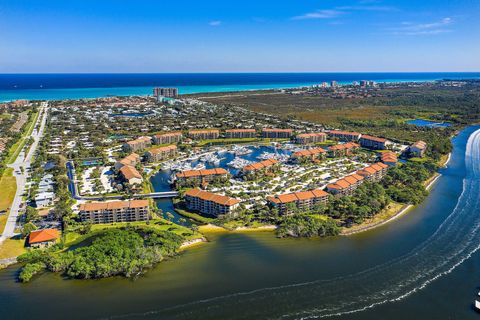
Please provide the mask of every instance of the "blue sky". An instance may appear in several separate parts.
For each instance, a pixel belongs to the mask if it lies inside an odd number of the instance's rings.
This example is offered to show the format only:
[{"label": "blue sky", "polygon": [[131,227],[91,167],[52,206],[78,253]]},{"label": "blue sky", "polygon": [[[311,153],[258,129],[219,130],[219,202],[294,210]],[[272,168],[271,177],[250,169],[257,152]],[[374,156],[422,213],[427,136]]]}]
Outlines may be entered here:
[{"label": "blue sky", "polygon": [[0,0],[0,73],[31,72],[286,72],[434,71],[480,71],[480,0],[355,0],[350,1],[314,0],[241,0],[150,1],[142,0]]}]

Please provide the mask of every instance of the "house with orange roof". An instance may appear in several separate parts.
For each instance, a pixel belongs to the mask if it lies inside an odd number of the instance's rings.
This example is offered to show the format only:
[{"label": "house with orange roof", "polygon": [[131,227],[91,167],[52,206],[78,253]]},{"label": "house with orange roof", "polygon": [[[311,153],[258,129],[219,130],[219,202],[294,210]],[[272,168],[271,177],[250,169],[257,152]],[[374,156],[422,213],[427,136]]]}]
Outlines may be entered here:
[{"label": "house with orange roof", "polygon": [[318,143],[325,142],[327,138],[327,134],[323,132],[318,132],[320,133],[308,133],[298,134],[295,138],[295,142],[298,144],[305,144]]},{"label": "house with orange roof", "polygon": [[329,147],[328,150],[329,155],[333,157],[342,156],[346,156],[350,155],[356,150],[360,148],[360,145],[354,142],[349,142],[347,143],[334,145]]},{"label": "house with orange roof", "polygon": [[423,157],[426,151],[427,147],[427,143],[423,141],[420,140],[411,145],[408,150],[411,156],[416,157]]},{"label": "house with orange roof", "polygon": [[201,212],[199,213],[215,216],[219,216],[230,215],[235,216],[235,212],[238,208],[241,201],[237,199],[222,195],[212,193],[195,188],[188,190],[185,194],[185,202],[188,209],[194,211]]},{"label": "house with orange roof", "polygon": [[390,151],[382,153],[381,152],[380,158],[383,163],[389,166],[393,166],[397,165],[398,160],[397,156],[394,152]]},{"label": "house with orange roof", "polygon": [[247,178],[251,178],[256,176],[259,174],[265,174],[274,172],[275,170],[279,168],[280,164],[278,160],[272,159],[267,159],[259,162],[253,163],[252,163],[243,167],[240,174]]},{"label": "house with orange roof", "polygon": [[149,200],[129,200],[127,201],[95,202],[81,204],[79,208],[79,216],[82,222],[89,222],[95,224],[122,222],[145,221],[149,219]]},{"label": "house with orange roof", "polygon": [[297,163],[305,161],[312,161],[319,160],[324,158],[326,154],[325,150],[321,148],[314,148],[312,149],[308,149],[302,150],[295,152],[291,155],[291,159],[292,161]]},{"label": "house with orange roof", "polygon": [[229,129],[225,130],[225,137],[228,138],[255,138],[256,136],[256,130],[254,129]]},{"label": "house with orange roof", "polygon": [[327,185],[326,190],[330,193],[336,196],[352,195],[357,188],[363,183],[365,178],[358,174],[353,174],[340,179],[333,183]]},{"label": "house with orange roof", "polygon": [[222,168],[211,168],[213,169],[193,170],[188,170],[177,173],[175,176],[177,182],[182,184],[187,183],[192,184],[201,183],[201,184],[210,182],[217,179],[224,180],[228,179],[228,175],[229,175],[228,171]]},{"label": "house with orange roof", "polygon": [[177,154],[177,146],[175,145],[167,145],[169,146],[165,146],[152,149],[148,150],[145,154],[145,159],[149,162],[159,162],[176,156]]},{"label": "house with orange roof", "polygon": [[52,228],[50,229],[36,230],[31,232],[28,237],[28,245],[31,247],[39,248],[40,247],[45,247],[55,243],[60,237],[60,232],[58,229]]},{"label": "house with orange roof", "polygon": [[366,181],[375,182],[377,182],[381,180],[386,174],[389,166],[383,163],[379,162],[376,163],[371,165],[363,169],[357,171],[356,174],[360,175],[364,177]]},{"label": "house with orange roof", "polygon": [[263,128],[262,131],[262,137],[265,138],[275,139],[290,138],[294,130],[290,129],[268,128]]},{"label": "house with orange roof", "polygon": [[124,165],[126,166],[121,167],[119,171],[119,173],[120,177],[131,185],[138,185],[142,184],[143,180],[142,176],[135,167],[128,165]]},{"label": "house with orange roof", "polygon": [[360,139],[360,145],[365,148],[373,149],[378,150],[383,150],[387,148],[388,146],[392,144],[392,142],[384,138],[377,137],[368,135],[362,135]]},{"label": "house with orange roof", "polygon": [[117,171],[121,169],[123,166],[127,165],[135,167],[140,161],[141,160],[139,155],[135,153],[131,153],[131,154],[120,160],[116,162],[114,166]]},{"label": "house with orange roof", "polygon": [[328,193],[324,191],[319,189],[313,190],[286,194],[282,194],[277,196],[266,197],[270,207],[276,208],[280,215],[291,214],[294,208],[298,209],[305,212],[313,210],[316,206],[320,204],[324,204],[328,201],[329,195]]}]

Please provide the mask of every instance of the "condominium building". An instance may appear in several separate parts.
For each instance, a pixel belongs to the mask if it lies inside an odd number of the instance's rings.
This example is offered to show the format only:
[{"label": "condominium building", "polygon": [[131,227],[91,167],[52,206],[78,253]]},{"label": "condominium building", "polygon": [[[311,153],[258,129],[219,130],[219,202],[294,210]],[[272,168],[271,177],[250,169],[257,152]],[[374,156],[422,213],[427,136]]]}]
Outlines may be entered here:
[{"label": "condominium building", "polygon": [[327,138],[327,134],[323,132],[319,132],[321,133],[306,133],[300,134],[296,136],[295,141],[298,144],[303,144],[318,143],[325,142]]},{"label": "condominium building", "polygon": [[131,166],[135,167],[140,161],[140,157],[139,155],[135,153],[131,153],[131,154],[124,158],[116,162],[114,166],[117,171],[121,169],[121,167],[128,165]]},{"label": "condominium building", "polygon": [[146,152],[145,155],[147,161],[152,162],[157,162],[174,157],[177,155],[177,146],[175,145],[168,145],[170,146],[165,146],[152,149]]},{"label": "condominium building", "polygon": [[394,166],[396,165],[398,161],[397,156],[394,152],[390,151],[386,152],[381,153],[380,158],[383,163],[389,166]]},{"label": "condominium building", "polygon": [[225,137],[228,138],[255,138],[256,136],[256,130],[254,129],[229,129],[225,130]]},{"label": "condominium building", "polygon": [[222,168],[212,168],[214,169],[196,170],[189,170],[177,173],[176,178],[178,182],[198,182],[202,183],[209,182],[215,179],[221,178],[222,179],[228,179],[228,171]]},{"label": "condominium building", "polygon": [[143,136],[134,140],[124,143],[122,147],[125,152],[134,152],[145,149],[151,146],[152,142],[152,137]]},{"label": "condominium building", "polygon": [[238,207],[240,202],[240,200],[225,196],[203,191],[199,189],[189,189],[185,194],[185,199],[186,205],[189,210],[197,211],[201,213],[216,216],[222,215],[233,214]]},{"label": "condominium building", "polygon": [[219,130],[213,129],[209,130],[190,130],[188,133],[188,134],[190,138],[196,140],[215,139],[219,138],[220,133]]},{"label": "condominium building", "polygon": [[265,138],[277,139],[286,138],[290,138],[294,130],[290,129],[286,129],[270,128],[265,128],[263,129],[262,130],[262,137]]},{"label": "condominium building", "polygon": [[293,153],[291,156],[292,161],[297,162],[303,161],[304,160],[308,160],[313,161],[318,160],[324,157],[326,153],[325,149],[319,148],[313,148],[315,149],[310,149],[298,151]]},{"label": "condominium building", "polygon": [[82,222],[89,222],[95,224],[106,223],[123,222],[144,221],[149,219],[149,200],[130,200],[128,201],[98,202],[81,204],[79,210],[79,216]]},{"label": "condominium building", "polygon": [[135,167],[128,165],[127,165],[120,168],[119,173],[122,178],[131,185],[138,185],[142,184],[143,180],[142,176]]},{"label": "condominium building", "polygon": [[270,206],[278,209],[279,213],[283,215],[292,213],[292,209],[290,204],[294,204],[296,208],[297,208],[303,211],[308,211],[313,209],[317,204],[324,203],[328,201],[329,194],[325,191],[318,189],[313,190],[280,195],[272,197],[268,197],[267,200]]},{"label": "condominium building", "polygon": [[385,163],[378,162],[356,172],[356,174],[363,176],[367,181],[373,182],[377,182],[381,180],[385,175],[386,174],[388,169],[388,165],[384,164]]},{"label": "condominium building", "polygon": [[178,88],[177,88],[158,87],[153,89],[153,95],[158,98],[159,97],[175,98],[178,97]]},{"label": "condominium building", "polygon": [[173,132],[169,133],[159,134],[153,136],[153,143],[158,145],[165,144],[175,144],[181,141],[183,136],[181,132]]},{"label": "condominium building", "polygon": [[338,180],[334,183],[328,184],[326,188],[327,191],[332,194],[338,196],[352,195],[358,186],[362,184],[365,178],[357,173],[347,176],[342,179]]},{"label": "condominium building", "polygon": [[427,147],[427,146],[426,142],[422,141],[417,141],[409,147],[409,151],[412,156],[417,157],[423,157],[426,151]]},{"label": "condominium building", "polygon": [[362,135],[360,139],[360,145],[365,148],[380,150],[386,149],[387,146],[392,144],[392,142],[384,138],[377,137],[368,135]]},{"label": "condominium building", "polygon": [[360,133],[356,132],[352,132],[335,130],[331,130],[326,132],[331,139],[342,141],[358,141],[362,135]]},{"label": "condominium building", "polygon": [[246,175],[255,173],[260,171],[266,173],[274,169],[274,168],[279,166],[279,162],[277,160],[273,159],[268,159],[266,160],[265,160],[247,165],[242,168],[242,173]]},{"label": "condominium building", "polygon": [[349,143],[340,144],[332,146],[331,145],[328,149],[329,154],[334,157],[350,155],[353,151],[360,148],[360,145],[356,143],[352,142],[347,142]]}]

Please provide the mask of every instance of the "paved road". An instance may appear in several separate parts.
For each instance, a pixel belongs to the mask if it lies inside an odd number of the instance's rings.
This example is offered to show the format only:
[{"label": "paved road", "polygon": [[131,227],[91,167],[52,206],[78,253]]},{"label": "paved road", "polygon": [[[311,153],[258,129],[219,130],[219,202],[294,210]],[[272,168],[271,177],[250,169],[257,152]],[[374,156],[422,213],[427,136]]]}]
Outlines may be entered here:
[{"label": "paved road", "polygon": [[0,244],[5,239],[14,236],[15,225],[20,211],[20,206],[22,203],[22,195],[25,191],[25,185],[32,158],[44,131],[46,123],[48,110],[48,102],[44,102],[39,109],[41,116],[38,118],[31,135],[34,140],[27,154],[25,154],[25,150],[22,150],[16,159],[14,163],[7,166],[14,169],[13,175],[16,177],[17,189],[3,233],[0,237]]}]

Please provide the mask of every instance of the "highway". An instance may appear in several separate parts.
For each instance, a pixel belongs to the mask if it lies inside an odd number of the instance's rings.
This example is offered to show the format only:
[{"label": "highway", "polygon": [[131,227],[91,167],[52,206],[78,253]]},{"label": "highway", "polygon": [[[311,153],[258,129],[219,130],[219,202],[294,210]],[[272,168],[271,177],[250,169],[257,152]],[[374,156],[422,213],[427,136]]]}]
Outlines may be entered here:
[{"label": "highway", "polygon": [[[35,123],[34,128],[30,136],[34,139],[33,143],[29,149],[27,154],[25,154],[25,148],[21,151],[13,163],[7,166],[13,169],[13,174],[16,179],[17,189],[3,233],[0,237],[0,243],[9,238],[15,235],[15,228],[17,219],[20,212],[20,208],[22,204],[22,196],[25,192],[25,186],[32,158],[37,148],[39,141],[43,135],[46,123],[48,111],[48,102],[43,102],[39,109],[40,115]],[[27,135],[26,139],[29,139]]]}]

